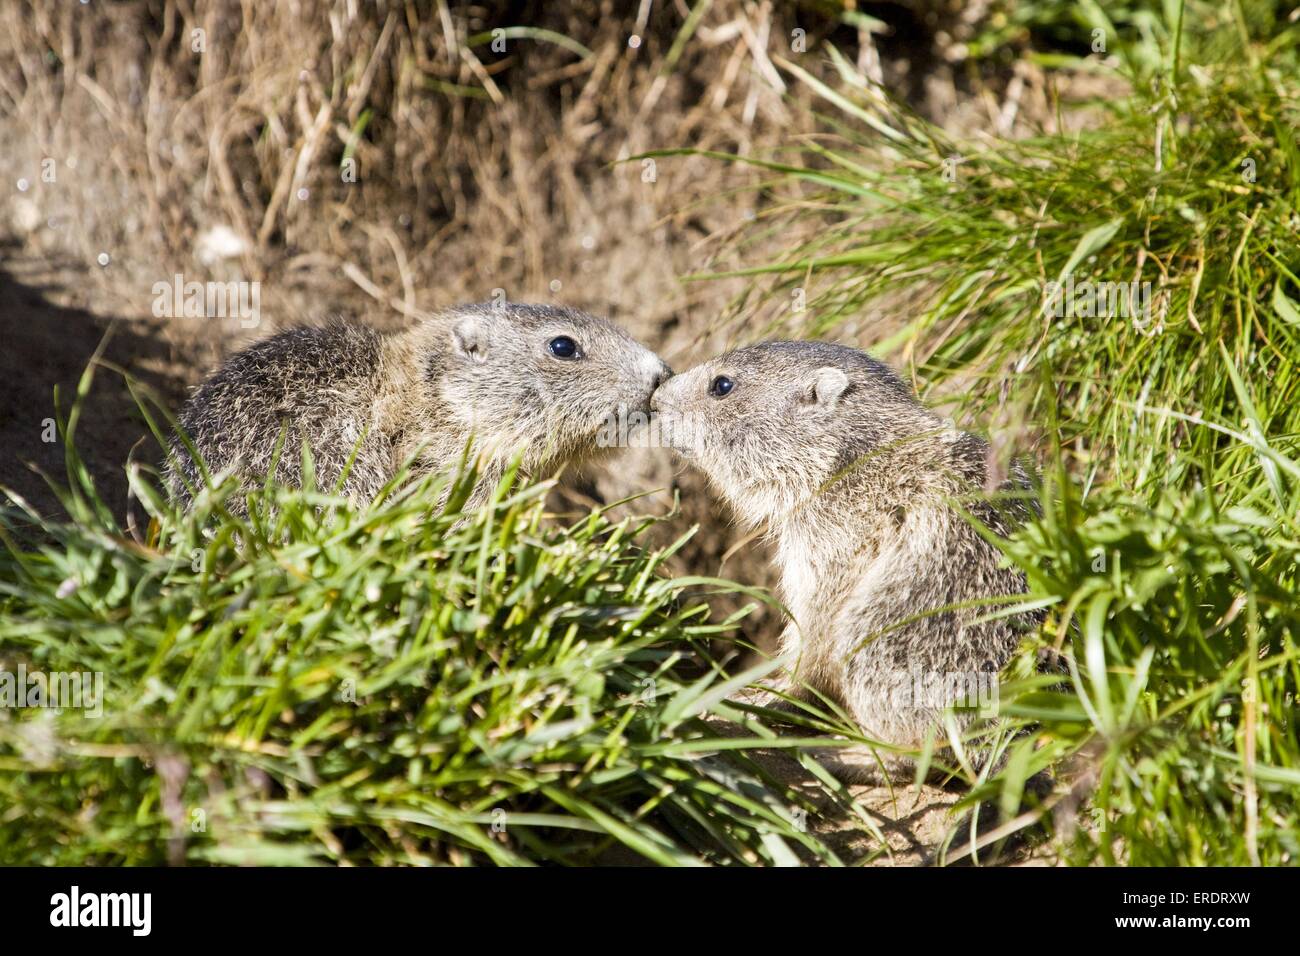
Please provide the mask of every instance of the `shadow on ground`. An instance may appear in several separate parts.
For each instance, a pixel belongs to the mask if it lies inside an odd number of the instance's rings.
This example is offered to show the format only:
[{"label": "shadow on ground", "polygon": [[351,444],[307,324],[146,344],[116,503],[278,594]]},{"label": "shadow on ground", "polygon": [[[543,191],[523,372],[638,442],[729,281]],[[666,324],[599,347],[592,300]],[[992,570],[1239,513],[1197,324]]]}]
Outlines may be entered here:
[{"label": "shadow on ground", "polygon": [[[81,376],[106,334],[109,338],[102,358],[124,369],[174,409],[183,399],[185,385],[157,321],[97,314],[64,302],[78,301],[78,268],[7,258],[12,248],[0,249],[0,331],[0,483],[25,498],[42,516],[58,516],[63,508],[42,472],[66,485],[65,444],[50,425],[56,417],[66,420]],[[99,367],[73,439],[104,500],[120,519],[129,509],[125,465],[134,447],[143,440],[134,455],[154,463],[159,452],[122,375],[108,367]]]}]

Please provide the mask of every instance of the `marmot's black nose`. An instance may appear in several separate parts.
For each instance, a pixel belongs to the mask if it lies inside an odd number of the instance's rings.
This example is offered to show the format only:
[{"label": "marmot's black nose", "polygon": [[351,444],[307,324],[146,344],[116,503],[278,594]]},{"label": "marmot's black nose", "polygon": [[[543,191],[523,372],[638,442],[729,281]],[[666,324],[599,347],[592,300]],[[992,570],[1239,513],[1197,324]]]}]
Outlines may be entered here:
[{"label": "marmot's black nose", "polygon": [[657,389],[672,377],[675,373],[666,365],[662,365],[660,371],[653,377],[651,385],[652,390]]}]

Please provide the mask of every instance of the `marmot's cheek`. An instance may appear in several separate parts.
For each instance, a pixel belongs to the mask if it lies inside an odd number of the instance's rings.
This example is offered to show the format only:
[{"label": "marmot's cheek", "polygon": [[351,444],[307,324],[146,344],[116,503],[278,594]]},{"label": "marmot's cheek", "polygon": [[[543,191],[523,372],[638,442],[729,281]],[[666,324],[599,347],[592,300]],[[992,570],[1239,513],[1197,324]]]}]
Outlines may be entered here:
[{"label": "marmot's cheek", "polygon": [[655,390],[652,386],[635,386],[627,389],[622,401],[635,410],[644,413],[649,413],[652,409],[652,400]]},{"label": "marmot's cheek", "polygon": [[672,447],[688,458],[698,462],[708,451],[706,425],[703,424],[698,415],[673,410],[665,413],[672,426]]},{"label": "marmot's cheek", "polygon": [[652,430],[658,435],[659,443],[664,447],[678,452],[689,457],[691,450],[688,436],[684,430],[682,416],[674,409],[670,408],[653,413]]}]

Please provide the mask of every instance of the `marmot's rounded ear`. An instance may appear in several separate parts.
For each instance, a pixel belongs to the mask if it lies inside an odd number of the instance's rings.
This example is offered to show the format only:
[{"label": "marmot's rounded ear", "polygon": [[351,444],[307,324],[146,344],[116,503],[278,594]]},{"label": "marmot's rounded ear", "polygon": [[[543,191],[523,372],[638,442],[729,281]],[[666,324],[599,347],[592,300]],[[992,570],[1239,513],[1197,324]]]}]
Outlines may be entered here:
[{"label": "marmot's rounded ear", "polygon": [[479,362],[485,361],[487,346],[487,327],[481,316],[470,314],[457,319],[451,331],[453,349],[457,355]]},{"label": "marmot's rounded ear", "polygon": [[831,366],[827,366],[818,369],[812,377],[811,385],[808,396],[810,402],[829,407],[834,405],[848,388],[850,384],[849,378],[841,369]]}]

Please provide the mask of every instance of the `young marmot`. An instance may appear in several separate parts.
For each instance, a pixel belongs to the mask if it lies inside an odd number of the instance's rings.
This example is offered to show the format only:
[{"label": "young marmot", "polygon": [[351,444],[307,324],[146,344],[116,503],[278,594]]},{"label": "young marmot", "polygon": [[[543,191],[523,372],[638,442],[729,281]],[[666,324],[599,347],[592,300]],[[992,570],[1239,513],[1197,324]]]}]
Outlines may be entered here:
[{"label": "young marmot", "polygon": [[[1007,534],[1030,514],[1027,476],[1020,470],[1000,490],[1021,493],[1022,500],[992,500],[980,494],[987,480],[988,443],[973,435],[957,431],[915,400],[907,386],[886,366],[855,349],[822,342],[770,342],[724,354],[667,380],[651,400],[665,442],[698,467],[747,524],[767,527],[776,545],[783,598],[793,618],[782,636],[781,651],[792,659],[792,692],[810,688],[843,705],[869,737],[904,749],[918,748],[955,698],[977,699],[1012,655],[1028,622],[1023,619],[978,620],[993,610],[986,599],[1022,593],[1026,582],[959,512],[963,508],[999,534]],[[859,780],[872,779],[880,767],[857,756],[857,768],[841,763],[837,770]],[[909,765],[880,751],[887,774]]]},{"label": "young marmot", "polygon": [[[604,424],[622,411],[647,413],[650,393],[672,373],[657,356],[612,324],[574,309],[520,304],[458,306],[399,334],[385,335],[366,327],[342,324],[289,329],[238,352],[192,395],[178,421],[212,473],[231,468],[246,482],[262,482],[271,467],[277,444],[281,446],[274,480],[291,486],[300,484],[303,441],[310,447],[318,487],[332,489],[347,467],[342,492],[358,502],[371,499],[410,458],[418,475],[456,463],[472,439],[481,467],[480,489],[491,488],[517,452],[526,471],[537,474],[595,453]],[[178,438],[174,439],[169,481],[174,497],[188,506],[190,487],[203,487],[197,467]]]}]

